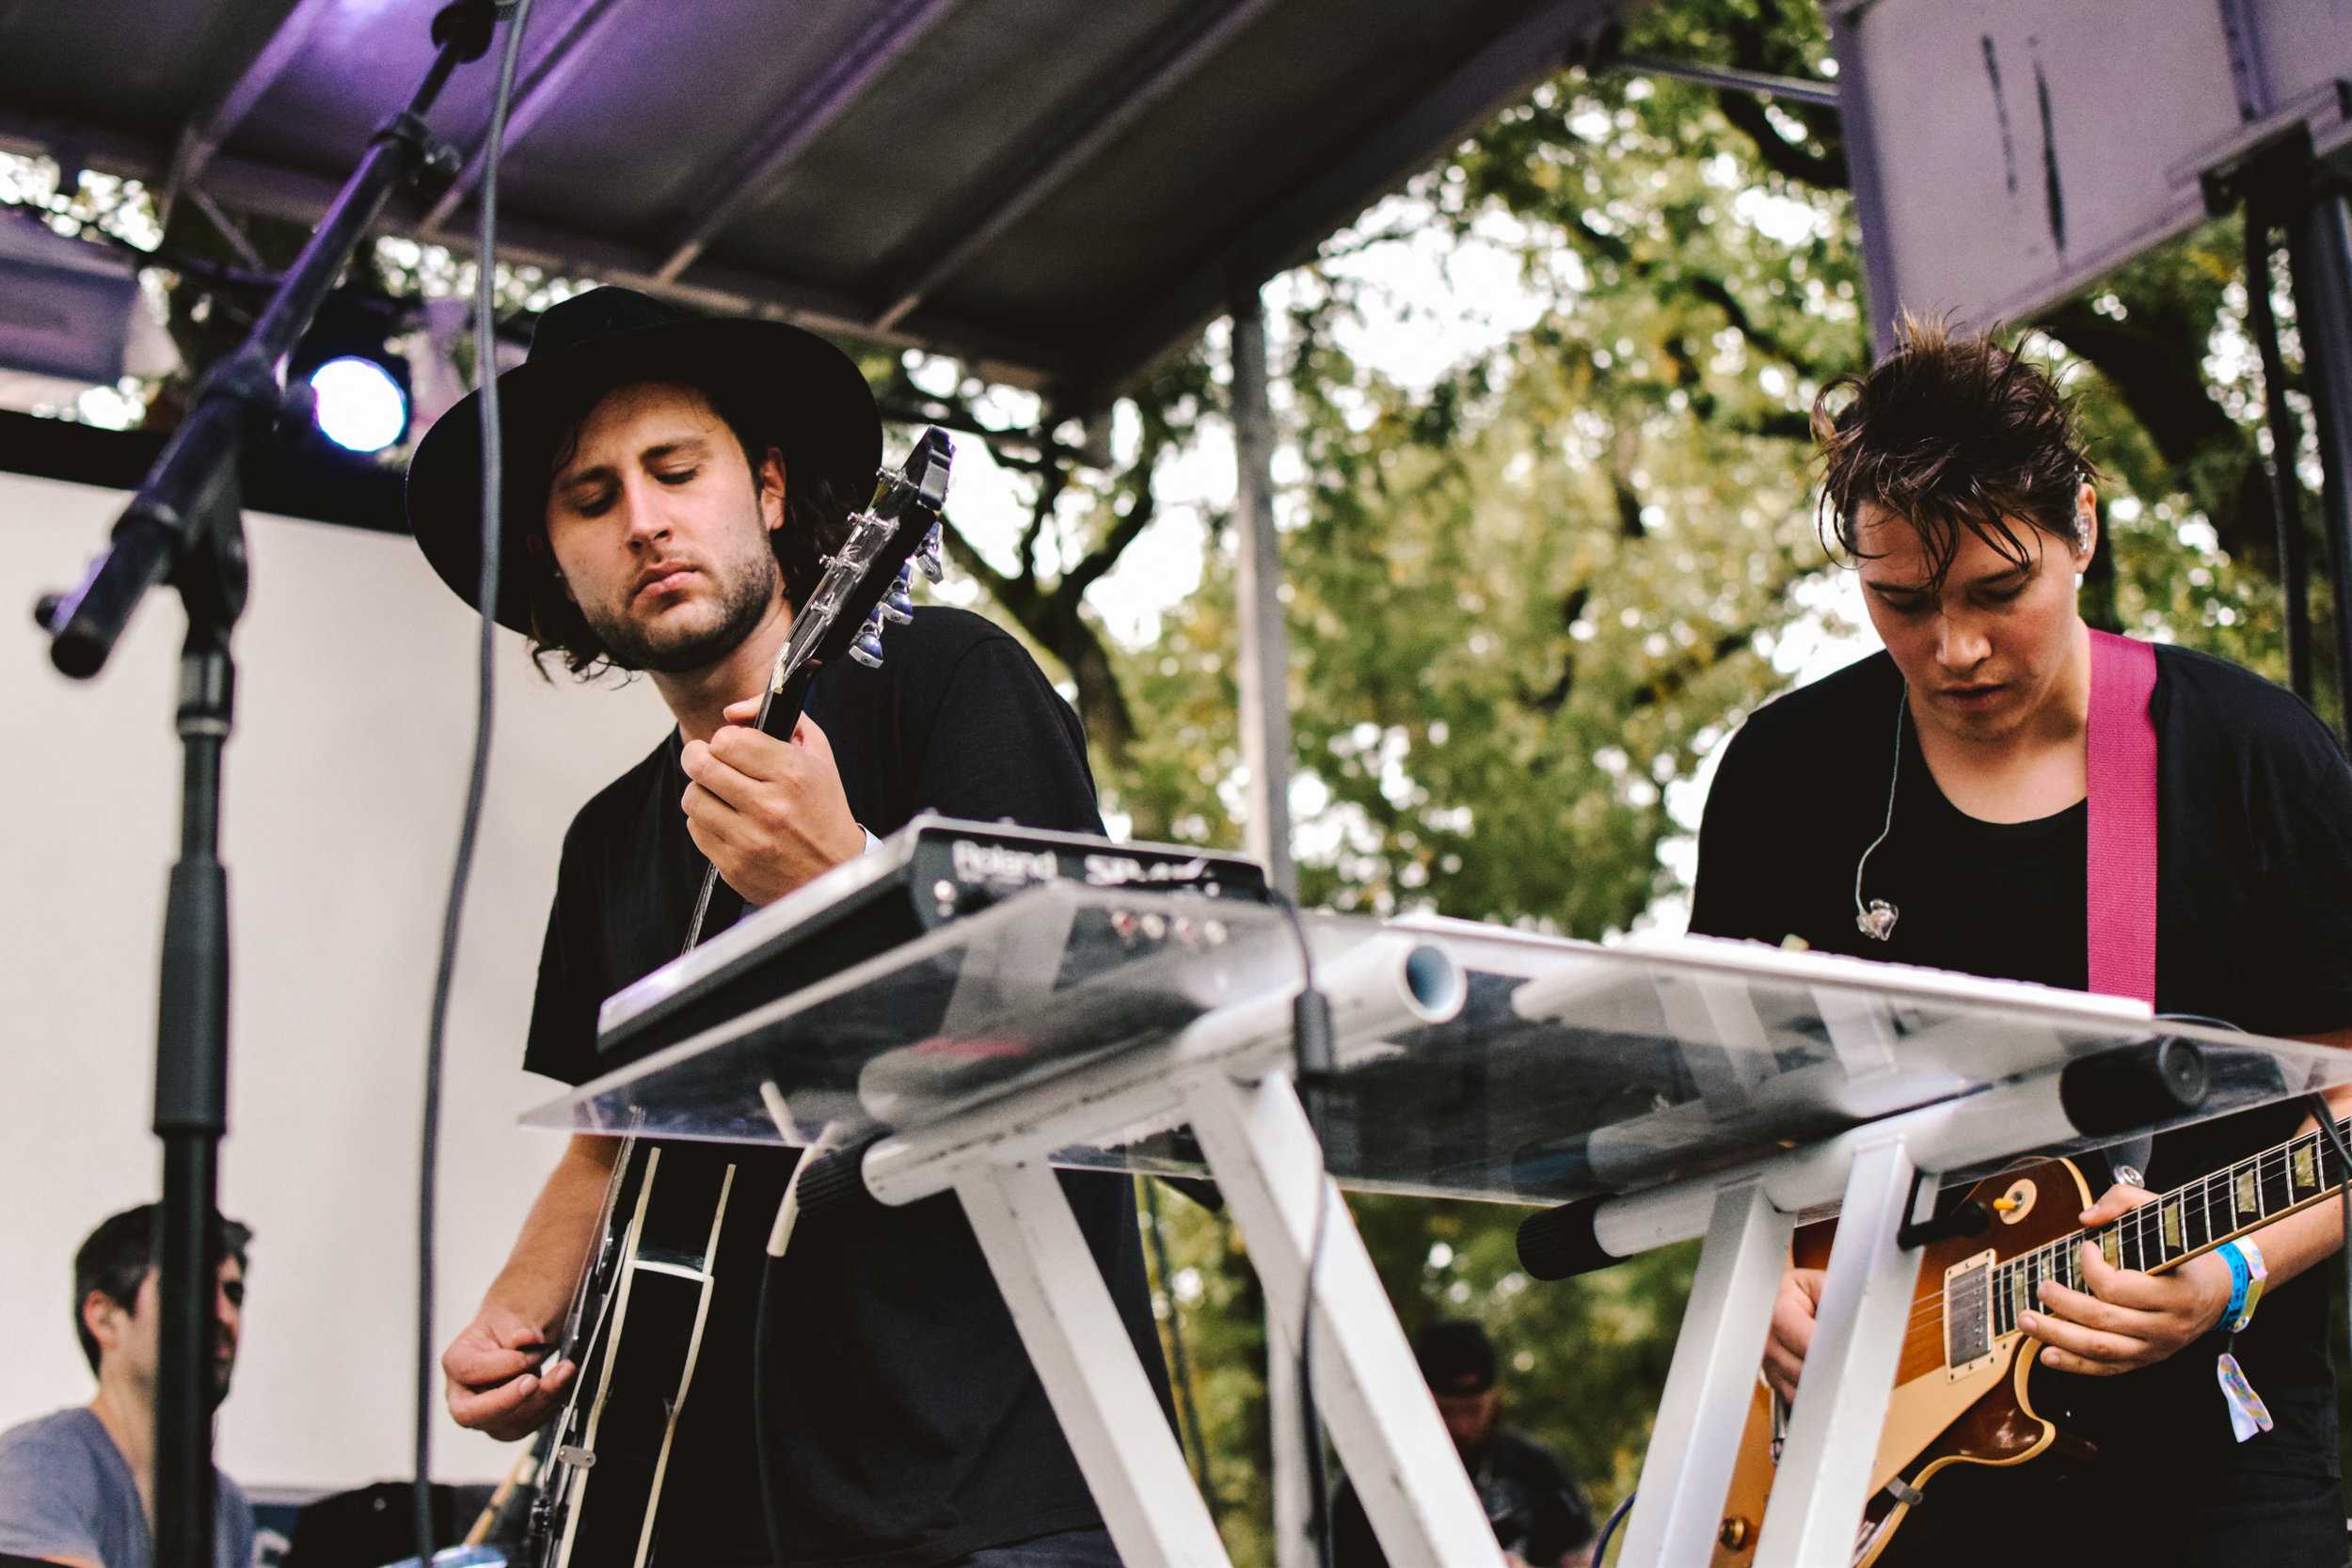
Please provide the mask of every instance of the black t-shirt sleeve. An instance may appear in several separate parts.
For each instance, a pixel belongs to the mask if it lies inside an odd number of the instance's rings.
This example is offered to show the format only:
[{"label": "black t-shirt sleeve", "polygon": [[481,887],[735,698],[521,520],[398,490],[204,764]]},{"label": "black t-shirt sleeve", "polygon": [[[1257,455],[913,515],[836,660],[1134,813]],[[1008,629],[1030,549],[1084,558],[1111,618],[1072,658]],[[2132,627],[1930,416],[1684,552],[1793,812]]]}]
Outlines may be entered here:
[{"label": "black t-shirt sleeve", "polygon": [[981,639],[963,650],[943,686],[930,714],[914,716],[919,739],[908,752],[914,762],[912,807],[985,823],[1009,818],[1022,826],[1086,832],[1102,832],[1080,723],[1021,643],[1002,633]]},{"label": "black t-shirt sleeve", "polygon": [[1781,929],[1772,929],[1776,918],[1766,895],[1772,879],[1763,860],[1768,839],[1757,828],[1770,815],[1760,793],[1767,789],[1764,764],[1771,742],[1753,718],[1730,740],[1710,785],[1703,814],[1690,928],[1692,934],[1777,942],[1787,929],[1786,911],[1776,916]]},{"label": "black t-shirt sleeve", "polygon": [[2301,703],[2283,698],[2253,735],[2245,765],[2246,803],[2255,895],[2248,900],[2249,928],[2239,933],[2244,951],[2277,980],[2266,1017],[2242,1022],[2269,1033],[2310,1034],[2352,1027],[2352,769],[2330,732]]}]

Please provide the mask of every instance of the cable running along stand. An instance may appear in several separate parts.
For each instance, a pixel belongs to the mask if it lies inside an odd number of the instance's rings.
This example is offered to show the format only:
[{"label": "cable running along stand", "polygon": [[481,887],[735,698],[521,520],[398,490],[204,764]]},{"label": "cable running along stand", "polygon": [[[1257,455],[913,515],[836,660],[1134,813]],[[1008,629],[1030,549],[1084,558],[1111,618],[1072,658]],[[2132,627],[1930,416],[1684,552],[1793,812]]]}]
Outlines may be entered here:
[{"label": "cable running along stand", "polygon": [[226,1132],[229,968],[227,874],[218,858],[221,751],[231,729],[235,679],[229,641],[246,598],[247,573],[237,472],[246,445],[286,411],[280,369],[394,188],[456,166],[452,151],[433,136],[423,119],[456,68],[486,53],[503,8],[492,0],[461,0],[435,16],[436,59],[410,103],[384,124],[237,352],[205,376],[194,404],[77,585],[36,607],[56,669],[79,679],[98,673],[148,590],[167,581],[180,593],[188,620],[180,670],[177,728],[184,749],[182,852],[170,874],[160,982],[154,1128],[164,1146],[159,1257],[160,1368],[155,1440],[155,1560],[160,1568],[210,1568],[213,1559],[212,1372],[213,1306],[219,1236],[214,1222],[219,1141]]}]

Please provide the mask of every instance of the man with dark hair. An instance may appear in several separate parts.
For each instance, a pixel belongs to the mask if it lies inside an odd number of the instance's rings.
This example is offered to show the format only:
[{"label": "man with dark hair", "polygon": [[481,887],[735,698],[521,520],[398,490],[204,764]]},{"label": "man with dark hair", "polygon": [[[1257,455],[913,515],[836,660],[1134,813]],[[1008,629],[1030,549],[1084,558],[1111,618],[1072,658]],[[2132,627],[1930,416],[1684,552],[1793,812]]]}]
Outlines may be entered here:
[{"label": "man with dark hair", "polygon": [[[99,1384],[92,1402],[29,1421],[0,1433],[0,1552],[84,1568],[146,1568],[153,1558],[152,1523],[160,1315],[154,1234],[156,1205],[148,1204],[113,1215],[92,1230],[74,1259],[75,1331]],[[215,1274],[214,1403],[226,1397],[240,1336],[249,1230],[234,1221],[218,1220],[222,1251]],[[215,1470],[215,1560],[219,1568],[247,1568],[254,1559],[253,1510],[237,1485]]]},{"label": "man with dark hair", "polygon": [[[2094,639],[2076,611],[2075,589],[2100,538],[2093,467],[2052,378],[2010,348],[1909,320],[1891,356],[1824,389],[1814,420],[1825,456],[1824,531],[1857,567],[1868,615],[1886,650],[1759,708],[1727,748],[1706,806],[1692,929],[2083,990],[2116,915],[2087,903]],[[2047,1457],[2004,1470],[1954,1465],[1930,1479],[1881,1561],[1885,1568],[1979,1557],[2000,1537],[1976,1528],[1991,1517],[2030,1523],[2015,1549],[2137,1563],[2340,1568],[2345,1558],[2324,1281],[2299,1278],[2341,1245],[2341,1214],[2328,1202],[2252,1231],[2268,1289],[2233,1344],[2237,1364],[2267,1410],[2267,1430],[2217,1381],[2236,1264],[2216,1251],[2158,1277],[2110,1266],[2094,1246],[2082,1250],[2085,1292],[2045,1282],[2024,1319],[2034,1409],[2098,1446],[2099,1459],[2077,1476]],[[2154,1006],[2268,1033],[2352,1045],[2352,777],[2336,739],[2295,696],[2225,661],[2164,644],[2153,649]],[[2102,1227],[2159,1192],[2284,1140],[2311,1120],[2295,1102],[2203,1124],[2157,1140],[2144,1174],[2119,1154],[2108,1187],[2079,1221]],[[1793,1390],[1812,1330],[1821,1275],[1791,1270],[1775,1310],[1764,1373],[1784,1396]],[[2101,643],[2110,670],[2148,650]],[[2117,706],[2119,731],[2138,724],[2137,697]]]},{"label": "man with dark hair", "polygon": [[[843,661],[819,673],[789,744],[755,727],[760,694],[849,501],[870,494],[882,452],[881,419],[858,368],[823,340],[780,323],[694,319],[626,289],[575,295],[542,317],[526,364],[501,376],[507,571],[495,615],[582,672],[605,663],[647,673],[676,721],[650,753],[580,809],[564,841],[523,1065],[573,1085],[620,1065],[596,1053],[599,1002],[679,954],[707,864],[723,879],[708,930],[853,857],[919,811],[1100,832],[1079,721],[1016,641],[976,614],[928,606],[892,633],[880,671]],[[657,1513],[656,1560],[666,1563],[1093,1568],[1117,1561],[1099,1515],[959,1204],[949,1196],[897,1209],[871,1203],[802,1226],[759,1305],[763,1245],[790,1166],[772,1151],[739,1151],[707,1321]],[[558,1162],[479,1313],[444,1353],[449,1409],[460,1424],[516,1439],[547,1423],[578,1375],[575,1363],[541,1359],[582,1274],[615,1155],[614,1139],[578,1137]],[[411,522],[429,561],[469,603],[478,594],[479,412],[469,398],[421,441],[408,477]],[[1063,1183],[1145,1365],[1159,1368],[1129,1180],[1072,1174]],[[762,1490],[773,1499],[774,1552],[762,1523]],[[757,1336],[777,1353],[754,1362]]]},{"label": "man with dark hair", "polygon": [[[1548,1449],[1501,1420],[1502,1399],[1494,1347],[1480,1324],[1466,1320],[1437,1320],[1425,1325],[1412,1339],[1416,1359],[1447,1429],[1484,1504],[1510,1568],[1585,1568],[1595,1531],[1588,1509],[1565,1465]],[[1343,1484],[1335,1500],[1331,1526],[1333,1568],[1386,1568],[1387,1562],[1353,1487]]]}]

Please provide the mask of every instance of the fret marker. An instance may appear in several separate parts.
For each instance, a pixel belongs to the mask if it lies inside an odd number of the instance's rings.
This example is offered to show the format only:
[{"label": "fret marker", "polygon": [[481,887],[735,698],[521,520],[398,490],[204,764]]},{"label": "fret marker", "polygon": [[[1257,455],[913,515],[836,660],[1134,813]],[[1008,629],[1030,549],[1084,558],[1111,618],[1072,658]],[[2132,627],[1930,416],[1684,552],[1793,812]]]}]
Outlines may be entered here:
[{"label": "fret marker", "polygon": [[2179,1201],[2175,1199],[2163,1203],[2161,1220],[2163,1239],[2167,1247],[2177,1251],[2185,1248],[2183,1227],[2183,1211]]},{"label": "fret marker", "polygon": [[2315,1189],[2319,1186],[2316,1159],[2316,1145],[2307,1148],[2298,1148],[2294,1153],[2293,1165],[2295,1185],[2299,1188]]},{"label": "fret marker", "polygon": [[2261,1210],[2256,1194],[2256,1176],[2249,1171],[2237,1175],[2235,1186],[2238,1210],[2241,1213],[2260,1213]]},{"label": "fret marker", "polygon": [[2121,1267],[2119,1233],[2111,1227],[2103,1233],[2100,1242],[2100,1250],[2106,1262],[2113,1267]]}]

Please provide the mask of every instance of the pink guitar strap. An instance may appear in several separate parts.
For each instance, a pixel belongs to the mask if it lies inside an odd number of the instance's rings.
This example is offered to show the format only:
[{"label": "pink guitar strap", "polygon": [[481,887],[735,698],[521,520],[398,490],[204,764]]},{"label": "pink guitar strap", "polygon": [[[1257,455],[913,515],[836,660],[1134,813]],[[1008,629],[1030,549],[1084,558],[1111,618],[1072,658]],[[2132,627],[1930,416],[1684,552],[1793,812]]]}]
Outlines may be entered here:
[{"label": "pink guitar strap", "polygon": [[2155,997],[2157,885],[2157,738],[2149,707],[2156,678],[2156,652],[2150,644],[2095,630],[2091,632],[2091,684],[2087,739],[2087,925],[2090,991],[2138,998],[2153,1006]]}]

